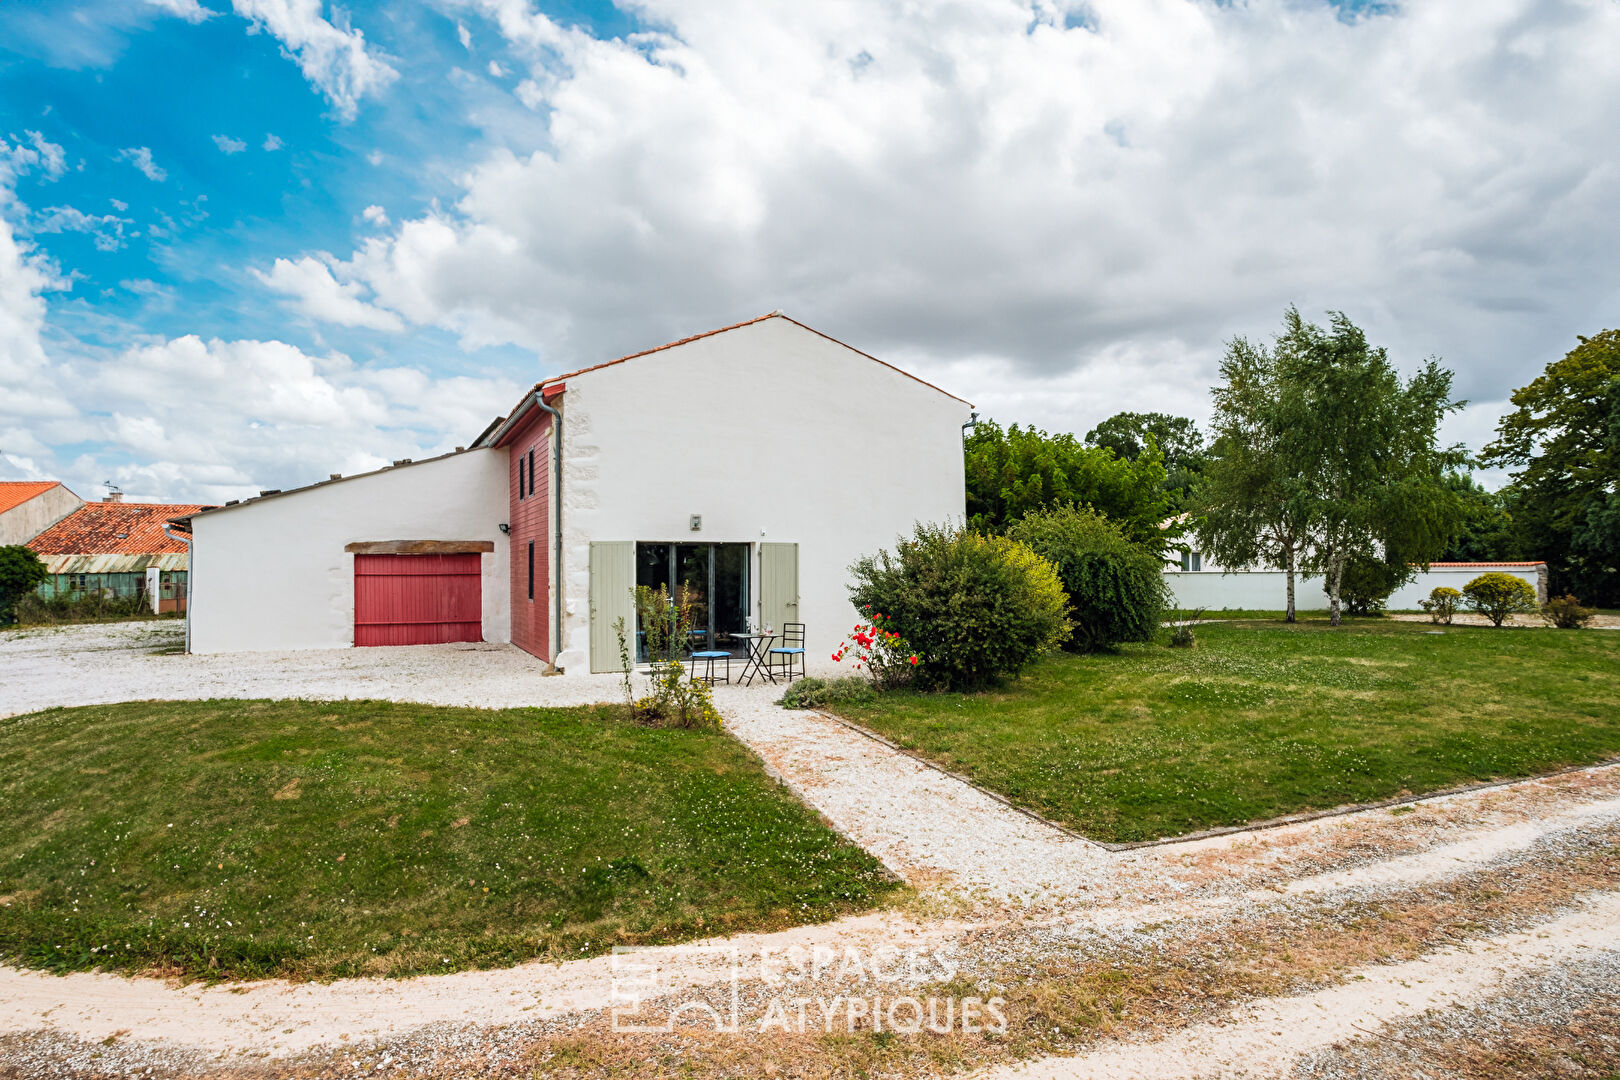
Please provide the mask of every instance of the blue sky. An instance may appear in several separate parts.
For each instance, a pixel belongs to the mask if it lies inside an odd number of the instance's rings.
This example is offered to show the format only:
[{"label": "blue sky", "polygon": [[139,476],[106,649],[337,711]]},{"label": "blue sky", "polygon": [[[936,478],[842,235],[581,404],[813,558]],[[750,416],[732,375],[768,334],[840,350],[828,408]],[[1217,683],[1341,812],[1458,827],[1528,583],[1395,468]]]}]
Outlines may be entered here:
[{"label": "blue sky", "polygon": [[898,5],[444,0],[336,7],[321,0],[15,0],[0,10],[0,479],[53,475],[91,497],[110,479],[137,497],[220,500],[463,443],[536,377],[779,308],[945,384],[1000,419],[1080,432],[1120,408],[1163,408],[1201,418],[1224,341],[1272,333],[1289,302],[1312,314],[1343,307],[1408,365],[1439,354],[1472,404],[1451,434],[1481,446],[1510,392],[1584,334],[1614,324],[1620,284],[1614,264],[1620,4],[1498,0],[1471,6],[1294,0],[977,0],[919,10]]}]

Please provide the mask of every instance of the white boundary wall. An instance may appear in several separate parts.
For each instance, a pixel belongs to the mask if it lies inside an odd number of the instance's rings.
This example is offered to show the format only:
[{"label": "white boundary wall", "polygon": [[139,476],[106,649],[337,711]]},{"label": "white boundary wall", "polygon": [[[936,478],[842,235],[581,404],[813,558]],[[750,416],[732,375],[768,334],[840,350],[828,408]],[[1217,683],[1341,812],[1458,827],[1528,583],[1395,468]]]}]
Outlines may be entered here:
[{"label": "white boundary wall", "polygon": [[[558,666],[589,671],[589,542],[753,543],[750,610],[758,614],[759,542],[797,543],[801,620],[807,624],[809,666],[822,664],[856,618],[847,596],[850,563],[911,533],[916,523],[960,520],[965,514],[962,430],[970,405],[784,318],[767,319],[569,377],[560,403],[563,419],[564,624]],[[689,516],[702,515],[701,532],[690,531]]]},{"label": "white boundary wall", "polygon": [[490,642],[510,641],[509,555],[506,538],[497,526],[507,518],[507,450],[479,449],[253,501],[193,517],[193,560],[189,582],[192,649],[198,653],[345,647],[353,644],[354,556],[343,549],[348,543],[397,540],[491,540],[495,551],[481,554],[483,638]]},{"label": "white boundary wall", "polygon": [[[1281,610],[1286,607],[1286,574],[1282,571],[1263,570],[1230,572],[1165,570],[1166,581],[1174,595],[1173,606],[1183,609],[1203,608],[1213,613],[1222,609]],[[1394,591],[1386,605],[1387,610],[1416,610],[1433,589],[1444,586],[1461,590],[1466,583],[1486,572],[1502,572],[1521,578],[1537,590],[1538,600],[1546,601],[1545,565],[1481,565],[1475,566],[1437,566],[1421,573],[1410,583]],[[1328,610],[1328,601],[1321,576],[1296,576],[1296,608],[1303,611]]]}]

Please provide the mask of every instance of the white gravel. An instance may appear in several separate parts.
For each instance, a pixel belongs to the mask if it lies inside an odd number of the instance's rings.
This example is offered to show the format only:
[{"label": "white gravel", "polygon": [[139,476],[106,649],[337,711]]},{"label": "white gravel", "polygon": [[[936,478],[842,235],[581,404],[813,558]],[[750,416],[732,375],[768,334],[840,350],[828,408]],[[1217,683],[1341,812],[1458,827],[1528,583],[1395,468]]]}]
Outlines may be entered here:
[{"label": "white gravel", "polygon": [[0,716],[52,707],[160,699],[254,698],[373,699],[494,708],[583,704],[615,700],[620,691],[615,675],[545,676],[545,663],[511,645],[472,643],[446,645],[192,655],[183,654],[183,623],[166,621],[56,627],[0,633]]},{"label": "white gravel", "polygon": [[784,709],[774,704],[780,688],[721,688],[715,695],[730,730],[841,830],[905,879],[920,885],[948,885],[961,892],[1004,901],[1073,891],[1079,882],[1093,882],[1108,872],[1109,854],[1103,847],[1068,835],[1015,810],[975,788],[813,712]]},{"label": "white gravel", "polygon": [[1473,1000],[1527,974],[1559,965],[1585,963],[1594,953],[1620,950],[1620,894],[1609,893],[1593,899],[1584,908],[1524,932],[1491,938],[1459,948],[1446,948],[1405,964],[1371,966],[1349,974],[1344,985],[1306,995],[1262,1000],[1241,1006],[1218,1022],[1199,1025],[1158,1040],[1130,1041],[1074,1057],[1054,1057],[981,1074],[1000,1080],[1166,1080],[1226,1077],[1264,1077],[1285,1075],[1303,1054],[1368,1034],[1370,1028]]}]

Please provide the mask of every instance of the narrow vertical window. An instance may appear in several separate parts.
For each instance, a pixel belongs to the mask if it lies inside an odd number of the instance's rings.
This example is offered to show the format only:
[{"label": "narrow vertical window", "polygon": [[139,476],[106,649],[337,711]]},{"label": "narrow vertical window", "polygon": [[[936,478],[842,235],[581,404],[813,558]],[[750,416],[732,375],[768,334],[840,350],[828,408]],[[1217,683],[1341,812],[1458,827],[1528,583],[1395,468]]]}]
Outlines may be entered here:
[{"label": "narrow vertical window", "polygon": [[527,593],[528,599],[532,601],[534,598],[534,544],[531,540],[527,545]]},{"label": "narrow vertical window", "polygon": [[519,474],[518,478],[519,496],[520,502],[525,496],[525,484],[524,459],[520,454],[519,461]]},{"label": "narrow vertical window", "polygon": [[534,450],[531,448],[528,452],[529,489],[531,494],[535,491],[534,481],[535,469],[535,459]]}]

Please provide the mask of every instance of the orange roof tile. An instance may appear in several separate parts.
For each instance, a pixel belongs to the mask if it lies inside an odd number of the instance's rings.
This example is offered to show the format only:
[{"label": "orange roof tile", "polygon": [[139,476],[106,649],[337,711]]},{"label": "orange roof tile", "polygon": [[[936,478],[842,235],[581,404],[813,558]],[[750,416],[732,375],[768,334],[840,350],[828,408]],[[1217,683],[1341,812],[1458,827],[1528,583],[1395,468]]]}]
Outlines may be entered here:
[{"label": "orange roof tile", "polygon": [[165,535],[161,526],[171,518],[208,509],[205,505],[187,504],[88,503],[30,541],[27,546],[40,555],[124,554],[145,555],[187,552],[186,545]]},{"label": "orange roof tile", "polygon": [[0,481],[0,513],[6,512],[59,485],[58,481]]}]

